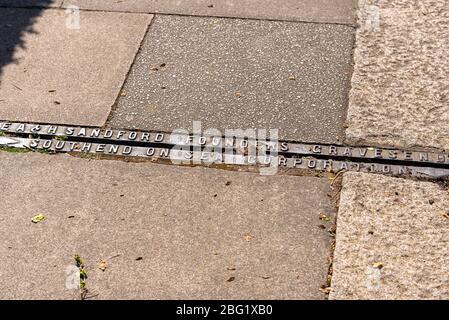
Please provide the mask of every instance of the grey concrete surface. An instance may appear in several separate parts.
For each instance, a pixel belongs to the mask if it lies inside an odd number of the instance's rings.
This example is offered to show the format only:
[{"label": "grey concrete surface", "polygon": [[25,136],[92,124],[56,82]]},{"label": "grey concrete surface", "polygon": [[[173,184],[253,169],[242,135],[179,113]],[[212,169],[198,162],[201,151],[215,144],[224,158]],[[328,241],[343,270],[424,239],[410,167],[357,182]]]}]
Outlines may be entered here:
[{"label": "grey concrete surface", "polygon": [[352,83],[348,115],[347,141],[352,144],[372,144],[395,147],[429,147],[449,150],[449,88],[447,54],[449,50],[448,32],[449,20],[449,2],[445,0],[408,1],[404,0],[360,0],[359,23],[361,27],[357,30],[357,45],[355,49],[355,67]]},{"label": "grey concrete surface", "polygon": [[0,0],[0,7],[59,7],[63,4],[63,0]]},{"label": "grey concrete surface", "polygon": [[[74,158],[68,155],[52,156],[33,153],[19,154],[0,152],[1,202],[0,231],[3,236],[0,245],[2,264],[0,275],[4,280],[0,294],[0,299],[77,299],[77,291],[65,289],[66,268],[74,263],[73,254],[79,253],[85,264],[88,274],[87,287],[95,299],[320,299],[325,297],[318,289],[326,282],[330,241],[327,230],[318,227],[322,224],[330,224],[319,220],[321,212],[333,218],[333,208],[327,195],[330,189],[328,179],[313,177],[269,176],[205,168],[178,167],[146,163],[142,164]],[[44,221],[33,225],[30,218],[39,213],[45,216]],[[108,263],[105,272],[98,269],[101,258]]]},{"label": "grey concrete surface", "polygon": [[201,121],[203,129],[210,128],[218,129],[224,133],[224,129],[279,129],[280,138],[314,142],[333,143],[343,139],[348,89],[351,71],[351,56],[353,41],[353,28],[348,26],[196,17],[174,16],[156,16],[124,86],[124,96],[121,96],[110,120],[111,125],[120,127],[164,130],[168,131],[181,128],[192,131],[192,121]]},{"label": "grey concrete surface", "polygon": [[331,299],[447,299],[449,295],[449,198],[448,190],[435,183],[414,181],[371,174],[355,173],[346,173],[344,177],[337,223],[336,247],[334,257]]},{"label": "grey concrete surface", "polygon": [[221,0],[129,0],[125,1],[107,0],[64,0],[64,6],[71,5],[75,5],[84,9],[105,10],[111,10],[131,12],[136,12],[159,13],[193,15],[249,18],[317,22],[337,23],[346,24],[354,24],[355,14],[356,0],[229,0],[225,1]]},{"label": "grey concrete surface", "polygon": [[94,12],[80,12],[80,29],[67,28],[67,16],[65,10],[11,9],[0,9],[0,21],[10,29],[17,30],[31,21],[33,22],[19,32],[0,32],[0,43],[6,44],[1,52],[1,61],[7,61],[0,65],[0,118],[10,120],[92,125],[103,125],[117,96],[147,28],[152,16],[145,14]]}]

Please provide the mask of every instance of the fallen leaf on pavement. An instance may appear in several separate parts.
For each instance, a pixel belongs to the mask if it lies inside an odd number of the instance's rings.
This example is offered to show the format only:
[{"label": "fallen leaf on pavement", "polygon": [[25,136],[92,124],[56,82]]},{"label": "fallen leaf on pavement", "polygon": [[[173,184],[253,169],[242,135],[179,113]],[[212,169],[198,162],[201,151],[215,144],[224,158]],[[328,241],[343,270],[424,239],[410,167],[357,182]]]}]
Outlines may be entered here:
[{"label": "fallen leaf on pavement", "polygon": [[245,234],[244,239],[249,242],[250,241],[254,238],[253,237],[250,233],[246,233],[248,234]]},{"label": "fallen leaf on pavement", "polygon": [[106,270],[107,266],[107,265],[106,261],[102,260],[100,260],[99,267],[100,270],[104,272]]},{"label": "fallen leaf on pavement", "polygon": [[329,294],[332,290],[332,288],[330,287],[323,287],[319,289],[322,293]]},{"label": "fallen leaf on pavement", "polygon": [[42,221],[46,218],[41,214],[38,214],[34,216],[34,218],[33,216],[31,220],[33,223],[37,223]]}]

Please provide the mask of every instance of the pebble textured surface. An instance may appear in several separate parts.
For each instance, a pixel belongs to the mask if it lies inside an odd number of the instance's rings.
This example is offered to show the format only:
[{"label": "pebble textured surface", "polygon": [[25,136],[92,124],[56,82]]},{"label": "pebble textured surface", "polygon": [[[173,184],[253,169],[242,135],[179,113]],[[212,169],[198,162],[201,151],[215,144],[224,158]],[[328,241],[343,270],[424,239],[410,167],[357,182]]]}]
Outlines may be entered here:
[{"label": "pebble textured surface", "polygon": [[344,177],[337,223],[337,234],[333,270],[331,299],[448,299],[449,293],[449,192],[437,184],[429,182],[420,182],[372,174],[354,173],[346,173]]},{"label": "pebble textured surface", "polygon": [[[202,168],[179,167],[149,163],[128,163],[116,161],[87,160],[64,155],[49,156],[36,153],[17,154],[0,152],[0,175],[2,183],[0,219],[0,255],[2,259],[1,278],[7,278],[0,291],[0,299],[58,299],[79,297],[78,290],[66,290],[67,268],[74,264],[73,255],[78,252],[84,261],[88,274],[87,287],[95,299],[324,299],[325,295],[318,289],[326,283],[331,242],[328,230],[333,222],[320,221],[320,212],[334,221],[334,208],[328,195],[331,186],[327,178],[280,176],[261,176],[257,174]],[[35,225],[30,218],[39,213],[45,215],[45,220]],[[104,272],[99,269],[100,258],[108,263]]]},{"label": "pebble textured surface", "polygon": [[109,10],[132,12],[159,13],[192,15],[203,16],[236,17],[246,18],[265,19],[334,23],[349,24],[353,25],[355,22],[355,14],[356,0],[128,0],[124,1],[110,0],[64,0],[64,6],[71,5],[75,5],[84,9]]},{"label": "pebble textured surface", "polygon": [[175,16],[156,16],[125,84],[124,91],[112,116],[111,124],[117,127],[170,131],[181,128],[192,132],[192,121],[201,121],[203,129],[218,128],[223,134],[225,129],[279,129],[280,138],[314,142],[333,143],[343,140],[347,98],[349,89],[354,29],[350,26],[318,24]]},{"label": "pebble textured surface", "polygon": [[449,2],[445,0],[426,0],[420,1],[398,0],[360,0],[358,16],[360,26],[357,32],[355,55],[355,66],[350,97],[348,117],[347,142],[353,144],[371,144],[394,147],[431,147],[441,149],[449,149],[449,65],[448,61],[449,47]]}]

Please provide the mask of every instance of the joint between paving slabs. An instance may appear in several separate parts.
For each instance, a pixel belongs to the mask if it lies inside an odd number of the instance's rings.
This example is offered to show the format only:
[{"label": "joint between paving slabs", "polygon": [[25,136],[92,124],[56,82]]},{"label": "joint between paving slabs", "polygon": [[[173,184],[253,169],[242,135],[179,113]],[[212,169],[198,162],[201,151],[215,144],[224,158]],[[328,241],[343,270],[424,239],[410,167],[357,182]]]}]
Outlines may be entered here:
[{"label": "joint between paving slabs", "polygon": [[336,243],[337,221],[340,199],[341,192],[343,179],[343,175],[345,171],[339,171],[338,173],[332,176],[327,177],[330,183],[330,191],[327,195],[330,199],[331,205],[335,213],[334,218],[330,221],[330,225],[327,231],[329,234],[330,240],[330,248],[328,256],[328,270],[325,283],[318,289],[325,294],[325,298],[329,300],[329,295],[332,289],[333,262],[334,255]]},{"label": "joint between paving slabs", "polygon": [[[20,153],[35,152],[49,155],[66,154],[73,157],[91,160],[107,160],[120,161],[130,163],[156,163],[166,165],[189,167],[197,167],[210,168],[230,171],[254,173],[260,173],[260,169],[264,167],[260,165],[242,165],[226,163],[196,163],[192,162],[178,163],[173,163],[169,158],[157,157],[143,157],[127,156],[76,151],[58,151],[50,149],[25,147],[21,148],[6,146],[0,146],[0,151],[14,153]],[[283,167],[279,166],[276,175],[322,177],[332,175],[336,178],[345,172],[350,172],[354,170],[342,169],[338,171],[325,169]],[[449,184],[447,176],[435,177],[422,175],[418,176],[406,173],[398,175],[394,173],[377,171],[371,172],[367,171],[368,174],[379,174],[392,177],[408,179],[409,180],[433,182],[445,187]],[[66,137],[60,136],[53,140],[59,140],[66,141]],[[0,132],[0,136],[6,133]]]},{"label": "joint between paving slabs", "polygon": [[[352,23],[337,22],[327,21],[312,21],[304,19],[300,20],[282,18],[252,17],[240,17],[236,16],[214,15],[200,14],[178,13],[180,12],[175,13],[155,11],[140,11],[118,10],[104,10],[88,8],[84,8],[80,7],[79,10],[89,12],[110,12],[128,14],[143,14],[167,16],[179,16],[190,17],[207,18],[230,19],[248,20],[255,21],[281,22],[292,23],[320,24],[335,25],[346,26],[351,27],[355,29],[358,25],[356,21]],[[0,5],[0,8],[9,8],[28,9],[32,8],[60,10],[61,9],[65,10],[67,8],[65,0],[57,7],[12,7],[8,6],[2,7]]]},{"label": "joint between paving slabs", "polygon": [[109,126],[109,125],[114,114],[117,108],[118,102],[120,98],[124,92],[124,88],[127,81],[131,72],[132,72],[134,65],[136,62],[137,58],[141,51],[142,47],[143,44],[149,32],[151,27],[153,24],[155,17],[155,15],[153,15],[150,22],[149,22],[142,38],[140,41],[139,47],[137,51],[134,56],[133,60],[128,70],[120,89],[114,102],[114,103],[111,107],[110,111],[106,120],[104,124],[101,128],[104,129]]}]

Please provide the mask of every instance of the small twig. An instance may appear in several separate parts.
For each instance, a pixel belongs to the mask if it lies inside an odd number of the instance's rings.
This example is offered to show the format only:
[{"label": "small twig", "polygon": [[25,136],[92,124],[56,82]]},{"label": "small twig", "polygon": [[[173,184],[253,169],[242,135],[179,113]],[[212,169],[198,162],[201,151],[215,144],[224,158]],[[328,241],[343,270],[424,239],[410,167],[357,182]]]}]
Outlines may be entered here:
[{"label": "small twig", "polygon": [[109,260],[114,259],[121,256],[121,254],[117,254],[117,255],[112,256],[107,259]]},{"label": "small twig", "polygon": [[347,170],[341,169],[343,170],[338,171],[336,175],[334,176],[336,177],[333,177],[332,181],[330,186],[332,187],[335,181],[340,175],[341,174]]},{"label": "small twig", "polygon": [[88,295],[88,289],[84,288],[81,288],[80,291],[80,296],[81,300],[85,300],[89,298]]},{"label": "small twig", "polygon": [[94,294],[88,295],[88,293],[86,289],[86,293],[83,300],[86,300],[99,296],[99,294]]},{"label": "small twig", "polygon": [[37,152],[37,150],[26,145],[23,145],[25,149],[29,150],[33,152]]},{"label": "small twig", "polygon": [[15,88],[21,91],[23,91],[21,88],[14,84],[12,84]]}]

